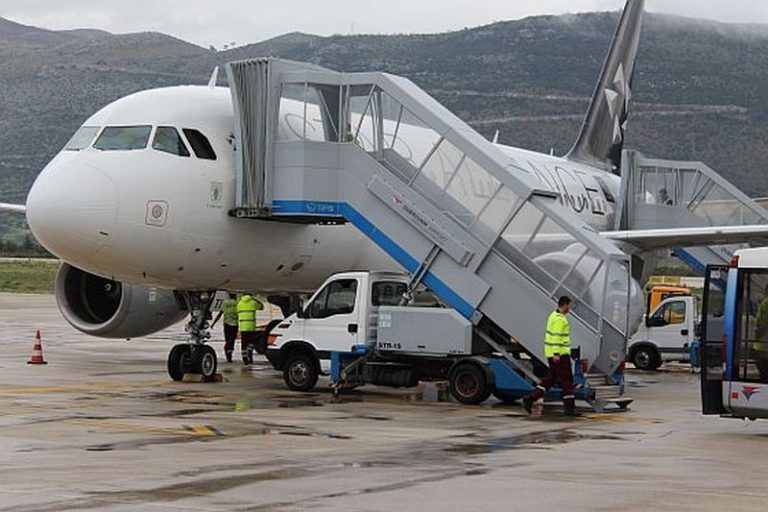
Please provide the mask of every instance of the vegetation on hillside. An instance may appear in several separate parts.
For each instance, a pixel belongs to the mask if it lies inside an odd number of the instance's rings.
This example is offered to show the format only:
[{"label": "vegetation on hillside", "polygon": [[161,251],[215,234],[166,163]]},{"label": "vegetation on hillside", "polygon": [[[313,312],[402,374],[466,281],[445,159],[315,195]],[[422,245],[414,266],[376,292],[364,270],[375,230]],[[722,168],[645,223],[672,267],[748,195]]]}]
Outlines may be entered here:
[{"label": "vegetation on hillside", "polygon": [[54,260],[16,260],[0,259],[0,292],[24,293],[47,294],[53,292],[54,280],[59,261]]}]

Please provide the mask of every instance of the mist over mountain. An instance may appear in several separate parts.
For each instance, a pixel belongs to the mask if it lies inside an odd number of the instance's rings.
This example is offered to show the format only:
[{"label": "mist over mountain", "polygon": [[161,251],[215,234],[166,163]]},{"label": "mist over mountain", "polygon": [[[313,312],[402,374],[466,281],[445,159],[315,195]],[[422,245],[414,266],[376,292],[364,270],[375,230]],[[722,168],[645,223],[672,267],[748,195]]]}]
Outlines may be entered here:
[{"label": "mist over mountain", "polygon": [[[342,71],[385,70],[411,79],[488,137],[500,129],[501,143],[564,154],[576,138],[620,14],[616,13],[591,13],[574,15],[534,17],[441,34],[417,35],[365,35],[321,37],[297,32],[223,52],[203,48],[165,34],[151,32],[119,35],[97,30],[53,31],[31,27],[0,18],[0,201],[23,202],[35,176],[58,151],[84,120],[103,106],[127,94],[149,88],[207,82],[213,68],[232,60],[269,55],[314,63]],[[768,153],[768,25],[737,25],[651,14],[646,19],[633,91],[634,106],[629,128],[628,145],[655,157],[704,160],[753,196],[768,195],[768,182],[761,158]]]}]

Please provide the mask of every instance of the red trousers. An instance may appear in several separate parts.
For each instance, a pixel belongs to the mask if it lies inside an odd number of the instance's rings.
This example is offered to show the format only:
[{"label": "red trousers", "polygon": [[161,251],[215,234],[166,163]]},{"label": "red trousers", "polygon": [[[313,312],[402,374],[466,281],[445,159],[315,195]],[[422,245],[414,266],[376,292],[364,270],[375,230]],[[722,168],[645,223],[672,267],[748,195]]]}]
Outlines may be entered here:
[{"label": "red trousers", "polygon": [[575,406],[574,384],[572,370],[571,358],[568,356],[561,356],[557,362],[552,358],[548,359],[548,373],[546,377],[530,396],[531,399],[536,400],[543,398],[547,390],[548,390],[557,384],[561,387],[566,408],[572,410]]}]

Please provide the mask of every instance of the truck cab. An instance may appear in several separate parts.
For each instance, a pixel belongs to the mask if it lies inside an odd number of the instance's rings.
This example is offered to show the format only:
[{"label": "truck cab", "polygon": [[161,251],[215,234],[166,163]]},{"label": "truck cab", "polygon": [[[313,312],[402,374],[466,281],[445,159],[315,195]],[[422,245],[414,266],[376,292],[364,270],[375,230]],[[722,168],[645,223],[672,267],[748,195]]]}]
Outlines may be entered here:
[{"label": "truck cab", "polygon": [[276,369],[283,371],[287,386],[294,391],[307,391],[315,387],[319,375],[329,373],[331,352],[347,352],[373,338],[377,327],[377,313],[379,306],[398,306],[408,288],[409,275],[390,272],[367,272],[363,271],[341,273],[331,276],[305,304],[303,309],[287,318],[273,329],[270,334],[267,357]]},{"label": "truck cab", "polygon": [[629,347],[629,359],[639,370],[652,371],[657,370],[665,361],[677,361],[688,362],[690,358],[690,348],[695,339],[697,311],[697,302],[695,296],[675,294],[661,301],[655,309],[646,317],[645,322],[630,340]]}]

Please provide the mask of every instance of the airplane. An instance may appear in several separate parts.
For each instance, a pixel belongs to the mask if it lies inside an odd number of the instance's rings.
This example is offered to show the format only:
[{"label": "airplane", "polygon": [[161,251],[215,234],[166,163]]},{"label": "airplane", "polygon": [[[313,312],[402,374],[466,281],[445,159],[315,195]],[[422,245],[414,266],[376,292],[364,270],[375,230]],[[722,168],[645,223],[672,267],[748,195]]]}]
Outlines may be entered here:
[{"label": "airplane", "polygon": [[[400,270],[396,262],[350,225],[321,225],[234,219],[230,214],[235,204],[237,143],[232,98],[228,87],[216,87],[216,72],[209,85],[169,87],[138,92],[111,103],[90,117],[36,179],[24,206],[0,204],[0,211],[23,212],[36,239],[63,262],[56,277],[55,293],[59,309],[69,323],[83,333],[103,338],[132,338],[153,334],[190,316],[187,328],[192,340],[207,348],[209,312],[215,290],[256,293],[290,313],[299,295],[311,292],[333,273],[356,268]],[[645,262],[645,275],[654,267],[656,250],[709,244],[711,231],[694,228],[612,232],[621,186],[620,165],[632,95],[632,85],[644,11],[644,0],[628,0],[581,132],[571,151],[564,158],[496,144],[498,148],[538,177],[543,187],[558,194],[563,205],[601,234]],[[717,243],[745,243],[768,234],[768,226],[718,227]],[[292,131],[292,113],[281,113],[279,130]],[[169,357],[169,364],[181,364],[176,357]]]}]

